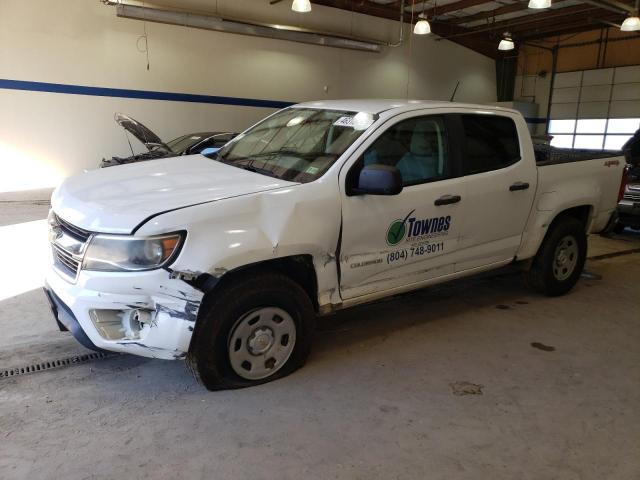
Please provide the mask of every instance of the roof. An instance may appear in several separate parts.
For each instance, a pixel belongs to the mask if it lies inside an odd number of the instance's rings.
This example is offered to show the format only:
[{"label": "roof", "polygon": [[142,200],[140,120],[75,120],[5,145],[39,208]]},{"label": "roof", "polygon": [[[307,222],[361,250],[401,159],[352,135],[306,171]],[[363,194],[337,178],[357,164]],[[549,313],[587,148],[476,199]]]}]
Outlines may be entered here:
[{"label": "roof", "polygon": [[383,112],[392,111],[396,113],[428,108],[461,108],[489,110],[509,112],[516,112],[513,110],[493,105],[470,104],[444,101],[424,100],[388,99],[345,99],[343,100],[326,100],[306,102],[292,106],[295,108],[319,108],[331,110],[339,110],[379,114]]},{"label": "roof", "polygon": [[[350,13],[356,12],[398,21],[402,5],[404,21],[414,23],[419,20],[418,14],[422,13],[428,18],[432,33],[443,39],[447,39],[492,58],[502,58],[514,53],[499,51],[497,47],[505,32],[510,32],[513,40],[519,45],[530,42],[610,27],[617,29],[626,16],[635,12],[633,0],[619,0],[607,2],[603,0],[554,0],[550,7],[545,9],[529,9],[527,0],[415,0],[411,1],[389,0],[361,0],[357,1],[335,0],[314,0],[312,3],[346,10]],[[624,37],[633,41],[633,36]]]}]

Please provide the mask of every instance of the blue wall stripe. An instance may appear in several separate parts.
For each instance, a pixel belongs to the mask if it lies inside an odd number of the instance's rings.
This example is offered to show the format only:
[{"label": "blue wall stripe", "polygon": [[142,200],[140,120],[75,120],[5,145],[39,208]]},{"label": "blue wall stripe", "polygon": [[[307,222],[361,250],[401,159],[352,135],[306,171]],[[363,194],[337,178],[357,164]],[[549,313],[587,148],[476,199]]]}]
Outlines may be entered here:
[{"label": "blue wall stripe", "polygon": [[56,93],[96,96],[173,101],[241,106],[271,108],[282,108],[295,104],[290,102],[234,97],[215,96],[167,92],[99,87],[27,81],[0,79],[0,88],[4,89],[34,91]]},{"label": "blue wall stripe", "polygon": [[[216,96],[168,92],[98,87],[40,82],[0,79],[0,88],[5,89],[83,95],[141,99],[215,104],[269,108],[284,108],[294,104],[296,102],[289,102],[248,98]],[[526,122],[533,124],[542,124],[546,123],[546,118],[526,117]]]}]

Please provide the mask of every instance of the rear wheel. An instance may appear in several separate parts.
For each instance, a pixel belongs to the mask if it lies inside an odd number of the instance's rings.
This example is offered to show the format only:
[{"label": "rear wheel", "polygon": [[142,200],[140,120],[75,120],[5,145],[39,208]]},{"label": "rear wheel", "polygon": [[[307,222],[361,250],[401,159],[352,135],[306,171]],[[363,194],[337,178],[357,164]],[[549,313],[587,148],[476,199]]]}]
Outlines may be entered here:
[{"label": "rear wheel", "polygon": [[569,291],[577,282],[583,269],[586,258],[587,248],[586,236],[583,223],[572,217],[561,217],[552,224],[529,270],[526,274],[528,284],[536,290],[550,296],[561,295]]},{"label": "rear wheel", "polygon": [[315,314],[311,301],[305,291],[296,283],[284,275],[272,273],[266,273],[238,279],[215,293],[215,297],[199,320],[202,324],[198,326],[189,357],[189,361],[202,383],[210,390],[241,388],[268,382],[287,375],[303,365],[309,353],[314,329]]},{"label": "rear wheel", "polygon": [[626,226],[618,221],[613,228],[613,232],[619,234],[623,233]]}]

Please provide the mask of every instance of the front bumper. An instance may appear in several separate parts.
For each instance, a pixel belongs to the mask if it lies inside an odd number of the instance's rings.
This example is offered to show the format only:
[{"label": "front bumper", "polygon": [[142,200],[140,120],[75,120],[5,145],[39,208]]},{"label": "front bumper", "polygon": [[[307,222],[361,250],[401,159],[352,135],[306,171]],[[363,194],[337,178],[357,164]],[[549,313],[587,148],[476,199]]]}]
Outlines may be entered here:
[{"label": "front bumper", "polygon": [[102,351],[102,349],[98,348],[88,337],[71,311],[49,287],[45,283],[44,292],[49,302],[52,313],[61,331],[70,331],[77,341],[87,348],[97,351]]},{"label": "front bumper", "polygon": [[618,204],[618,208],[619,222],[626,226],[630,226],[636,228],[640,228],[640,201],[627,200],[623,198]]},{"label": "front bumper", "polygon": [[[88,348],[127,353],[153,358],[172,359],[183,358],[187,353],[203,293],[181,280],[169,278],[169,271],[160,269],[142,272],[95,272],[81,271],[73,284],[52,266],[47,272],[45,289],[58,323],[72,332],[78,341]],[[141,310],[149,313],[150,321],[133,334],[130,329],[122,329],[122,338],[108,339],[95,325],[95,312],[109,311],[125,317],[135,310]]]}]

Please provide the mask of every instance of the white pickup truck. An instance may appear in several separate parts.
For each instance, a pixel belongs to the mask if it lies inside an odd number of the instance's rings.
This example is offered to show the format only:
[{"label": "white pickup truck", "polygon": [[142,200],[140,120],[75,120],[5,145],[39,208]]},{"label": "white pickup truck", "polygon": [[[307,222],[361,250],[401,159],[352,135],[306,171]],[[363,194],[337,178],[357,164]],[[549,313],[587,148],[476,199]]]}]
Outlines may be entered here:
[{"label": "white pickup truck", "polygon": [[532,287],[548,295],[564,294],[578,281],[586,256],[586,234],[603,230],[616,206],[624,164],[623,157],[601,152],[588,159],[546,155],[538,164],[524,118],[515,111],[495,107],[444,102],[377,100],[307,102],[274,113],[231,141],[213,159],[198,155],[140,163],[93,171],[69,178],[54,192],[49,223],[52,260],[44,287],[61,330],[69,330],[87,347],[165,359],[185,359],[208,389],[245,387],[279,378],[301,366],[309,354],[316,316],[520,261]]}]

